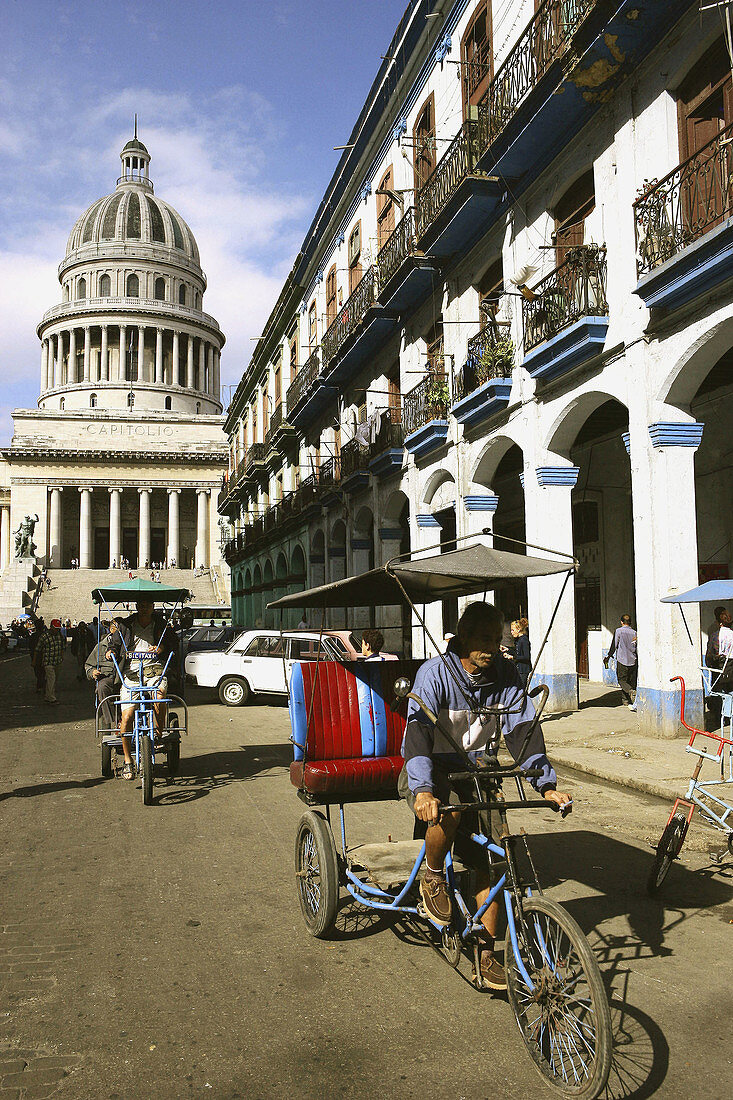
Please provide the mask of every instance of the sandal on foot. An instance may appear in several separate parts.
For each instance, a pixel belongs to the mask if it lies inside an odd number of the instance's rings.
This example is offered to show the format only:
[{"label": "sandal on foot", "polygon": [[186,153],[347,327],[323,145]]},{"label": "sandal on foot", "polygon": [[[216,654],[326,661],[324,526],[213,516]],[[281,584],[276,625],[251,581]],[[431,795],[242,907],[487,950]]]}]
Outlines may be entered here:
[{"label": "sandal on foot", "polygon": [[124,764],[122,771],[122,778],[125,780],[135,780],[135,767],[132,761]]}]

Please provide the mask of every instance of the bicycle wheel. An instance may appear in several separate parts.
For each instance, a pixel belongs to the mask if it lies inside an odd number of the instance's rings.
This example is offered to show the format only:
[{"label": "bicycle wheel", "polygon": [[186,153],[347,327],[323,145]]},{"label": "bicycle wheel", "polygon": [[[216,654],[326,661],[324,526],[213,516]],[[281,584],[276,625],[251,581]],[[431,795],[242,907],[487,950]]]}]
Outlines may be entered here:
[{"label": "bicycle wheel", "polygon": [[595,956],[583,932],[573,918],[558,904],[542,896],[524,899],[523,908],[529,942],[523,943],[519,923],[517,929],[521,960],[535,988],[530,988],[520,970],[509,933],[506,938],[505,963],[509,1000],[526,1047],[545,1082],[564,1095],[589,1100],[598,1096],[608,1081],[612,1055],[612,1027],[607,997]]},{"label": "bicycle wheel", "polygon": [[111,778],[113,774],[112,757],[111,748],[108,743],[103,741],[101,747],[101,773],[104,778]]},{"label": "bicycle wheel", "polygon": [[143,804],[147,806],[152,804],[153,800],[153,761],[152,740],[149,735],[143,734],[140,739],[141,749],[142,787],[142,792]]},{"label": "bicycle wheel", "polygon": [[658,892],[667,876],[673,861],[678,856],[685,838],[688,826],[687,818],[678,812],[666,826],[657,846],[657,851],[651,869],[647,878],[647,891],[652,897]]},{"label": "bicycle wheel", "polygon": [[179,768],[180,756],[180,746],[179,721],[177,715],[171,713],[168,724],[170,734],[167,740],[167,774],[170,779],[174,778],[177,774]]},{"label": "bicycle wheel", "polygon": [[300,904],[307,928],[314,937],[324,938],[332,928],[336,917],[339,893],[338,868],[336,849],[330,827],[321,813],[312,810],[305,813],[299,822],[295,846],[295,867]]}]

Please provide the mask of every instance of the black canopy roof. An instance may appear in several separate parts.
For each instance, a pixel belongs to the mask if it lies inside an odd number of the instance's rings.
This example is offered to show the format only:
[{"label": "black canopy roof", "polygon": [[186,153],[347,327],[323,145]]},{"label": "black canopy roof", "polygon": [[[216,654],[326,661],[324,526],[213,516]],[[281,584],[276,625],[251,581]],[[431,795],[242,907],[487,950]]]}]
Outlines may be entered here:
[{"label": "black canopy roof", "polygon": [[270,608],[300,607],[305,608],[339,608],[351,606],[375,606],[401,604],[404,600],[401,584],[410,600],[416,604],[480,593],[517,580],[571,571],[575,568],[575,559],[555,560],[511,553],[476,544],[472,546],[411,561],[399,562],[372,570],[357,576],[285,596],[268,604]]}]

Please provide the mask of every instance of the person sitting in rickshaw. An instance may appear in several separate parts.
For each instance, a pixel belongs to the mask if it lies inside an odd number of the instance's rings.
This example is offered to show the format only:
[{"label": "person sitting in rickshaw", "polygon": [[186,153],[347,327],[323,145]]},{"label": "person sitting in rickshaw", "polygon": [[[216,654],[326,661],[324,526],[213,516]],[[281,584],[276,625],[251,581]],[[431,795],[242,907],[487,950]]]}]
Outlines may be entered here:
[{"label": "person sitting in rickshaw", "polygon": [[115,704],[111,701],[117,693],[118,676],[112,660],[107,654],[110,649],[110,640],[117,632],[119,628],[119,620],[111,619],[109,623],[109,634],[103,637],[88,655],[85,665],[85,674],[88,681],[94,682],[96,703],[100,706],[102,719],[107,732],[116,729]]},{"label": "person sitting in rickshaw", "polygon": [[[127,618],[118,620],[119,630],[110,637],[109,653],[113,653],[123,674],[123,681],[120,687],[120,700],[122,711],[120,727],[124,758],[123,779],[135,779],[131,750],[131,734],[134,723],[135,704],[139,701],[140,665],[144,685],[158,681],[153,698],[153,723],[155,736],[159,736],[160,730],[166,725],[166,704],[162,701],[168,692],[168,677],[175,674],[176,635],[168,626],[162,613],[155,611],[152,600],[141,599],[136,602],[136,612]],[[147,659],[133,658],[130,654],[144,652],[154,655]]]},{"label": "person sitting in rickshaw", "polygon": [[[469,604],[459,620],[456,637],[450,641],[445,655],[427,660],[417,673],[413,689],[444,727],[472,758],[480,761],[485,749],[492,758],[497,750],[500,731],[516,760],[536,711],[525,693],[515,665],[500,653],[504,619],[500,610],[489,603]],[[458,755],[416,702],[410,699],[402,753],[405,761],[397,789],[417,817],[416,834],[425,836],[427,868],[420,888],[424,908],[437,924],[447,927],[452,919],[452,905],[445,878],[444,861],[457,836],[461,813],[438,813],[440,804],[468,802],[476,798],[472,783],[450,784],[448,773],[465,769]],[[571,797],[556,790],[556,775],[546,755],[543,734],[538,723],[532,734],[520,767],[541,769],[541,776],[530,779],[533,787],[556,808],[569,813]],[[494,990],[506,989],[504,971],[493,955],[500,905],[495,900],[483,916],[485,935],[480,954],[480,977],[484,986]],[[490,888],[485,854],[469,837],[478,828],[477,814],[467,814],[461,830],[459,855],[477,869],[477,907],[484,903]],[[496,715],[481,714],[483,707],[506,707],[499,732]]]}]

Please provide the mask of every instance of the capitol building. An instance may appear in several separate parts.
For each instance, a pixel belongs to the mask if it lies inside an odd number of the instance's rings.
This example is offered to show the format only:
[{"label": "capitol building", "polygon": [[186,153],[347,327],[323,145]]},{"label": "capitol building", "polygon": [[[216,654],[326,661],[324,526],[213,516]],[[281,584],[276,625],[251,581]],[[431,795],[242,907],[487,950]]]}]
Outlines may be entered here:
[{"label": "capitol building", "polygon": [[74,224],[58,273],[62,300],[46,311],[36,329],[40,343],[40,392],[36,409],[15,409],[13,442],[0,452],[0,498],[2,526],[0,568],[7,568],[13,556],[12,535],[25,515],[38,518],[34,535],[38,563],[53,569],[69,568],[75,558],[82,569],[105,569],[124,558],[141,569],[149,562],[175,561],[179,567],[221,567],[216,501],[227,459],[220,390],[220,356],[225,338],[215,318],[202,310],[207,283],[194,234],[178,212],[154,194],[148,150],[136,135],[121,151],[121,172],[114,191],[91,204]]}]

